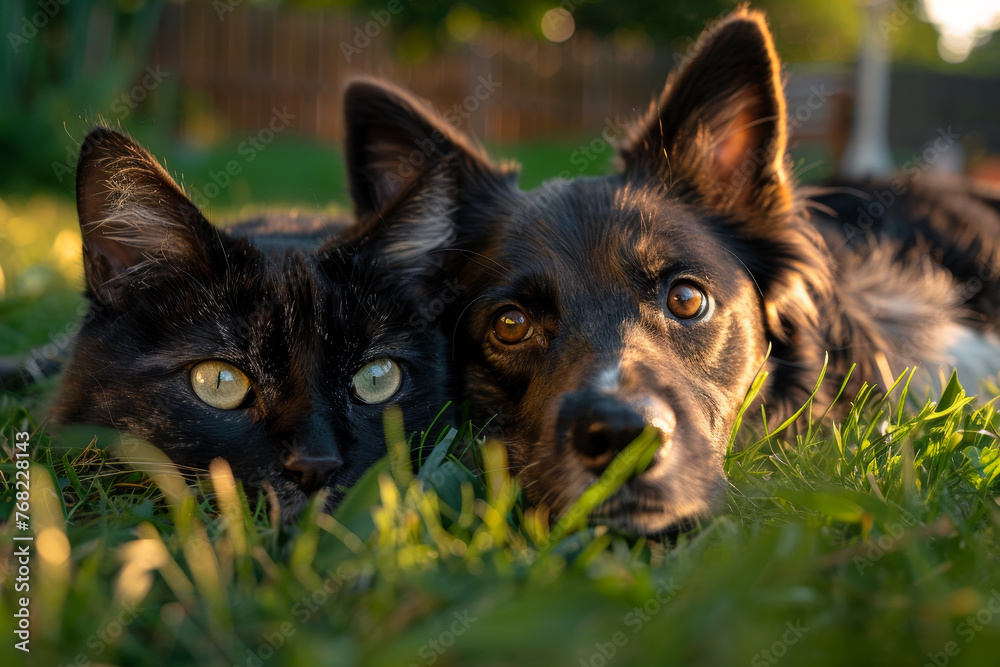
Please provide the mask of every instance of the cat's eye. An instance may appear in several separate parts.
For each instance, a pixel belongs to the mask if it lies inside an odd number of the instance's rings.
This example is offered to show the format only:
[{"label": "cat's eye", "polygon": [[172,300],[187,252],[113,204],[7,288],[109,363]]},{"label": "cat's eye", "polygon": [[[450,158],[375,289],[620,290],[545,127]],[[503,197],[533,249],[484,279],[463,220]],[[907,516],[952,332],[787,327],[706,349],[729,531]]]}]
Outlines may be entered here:
[{"label": "cat's eye", "polygon": [[500,342],[510,345],[525,341],[532,336],[534,332],[533,326],[525,313],[518,309],[510,309],[500,314],[494,324],[494,334]]},{"label": "cat's eye", "polygon": [[703,316],[707,310],[708,299],[703,291],[691,283],[687,282],[677,282],[670,288],[667,298],[667,308],[674,317],[681,320],[691,320]]},{"label": "cat's eye", "polygon": [[190,377],[191,386],[196,395],[207,404],[218,409],[229,410],[234,409],[243,404],[250,390],[250,382],[247,376],[240,370],[234,366],[223,361],[213,360],[199,363],[191,370]]},{"label": "cat's eye", "polygon": [[385,358],[373,361],[361,368],[353,377],[351,387],[355,396],[364,403],[371,404],[381,403],[389,399],[398,391],[402,381],[402,372],[400,366],[391,359]]}]

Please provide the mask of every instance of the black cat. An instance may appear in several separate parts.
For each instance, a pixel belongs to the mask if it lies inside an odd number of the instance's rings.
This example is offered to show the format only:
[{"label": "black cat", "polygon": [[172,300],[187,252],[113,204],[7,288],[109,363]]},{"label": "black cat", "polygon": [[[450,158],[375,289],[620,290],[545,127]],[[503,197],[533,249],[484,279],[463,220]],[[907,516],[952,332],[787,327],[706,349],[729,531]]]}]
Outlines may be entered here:
[{"label": "black cat", "polygon": [[[250,221],[226,230],[212,227],[160,165],[130,138],[98,127],[83,142],[76,180],[88,306],[52,415],[58,424],[81,423],[115,427],[157,445],[178,464],[203,469],[216,457],[227,459],[238,479],[274,488],[285,520],[293,518],[317,488],[331,487],[329,507],[386,451],[382,413],[388,405],[400,405],[408,432],[425,431],[446,400],[442,336],[432,328],[413,325],[425,256],[446,238],[413,233],[412,218],[428,205],[422,197],[401,197],[369,225],[353,227],[341,222],[288,216]],[[394,220],[408,219],[406,238],[395,234]]]}]

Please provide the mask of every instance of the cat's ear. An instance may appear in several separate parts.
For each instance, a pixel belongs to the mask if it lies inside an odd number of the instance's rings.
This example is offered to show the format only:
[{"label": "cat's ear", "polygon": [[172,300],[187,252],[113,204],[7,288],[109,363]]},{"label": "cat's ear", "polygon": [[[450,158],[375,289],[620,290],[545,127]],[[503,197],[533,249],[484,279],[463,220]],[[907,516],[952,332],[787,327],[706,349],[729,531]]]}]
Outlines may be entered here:
[{"label": "cat's ear", "polygon": [[627,172],[653,174],[672,187],[690,188],[701,202],[724,212],[735,212],[750,222],[788,213],[792,200],[785,169],[786,113],[778,59],[763,15],[743,8],[705,30],[692,50],[692,58],[671,75],[663,92],[646,117],[634,129],[620,150]]},{"label": "cat's ear", "polygon": [[358,217],[379,213],[397,198],[421,174],[447,162],[457,184],[465,188],[473,188],[480,179],[490,181],[502,176],[502,171],[493,166],[484,151],[458,132],[443,118],[409,93],[388,83],[372,79],[362,78],[351,81],[345,90],[344,105],[346,130],[345,153],[351,194]]},{"label": "cat's ear", "polygon": [[82,142],[76,180],[78,213],[83,241],[85,276],[95,294],[115,278],[162,261],[207,262],[209,250],[218,244],[217,234],[182,190],[153,157],[127,136],[107,128],[97,127]]}]

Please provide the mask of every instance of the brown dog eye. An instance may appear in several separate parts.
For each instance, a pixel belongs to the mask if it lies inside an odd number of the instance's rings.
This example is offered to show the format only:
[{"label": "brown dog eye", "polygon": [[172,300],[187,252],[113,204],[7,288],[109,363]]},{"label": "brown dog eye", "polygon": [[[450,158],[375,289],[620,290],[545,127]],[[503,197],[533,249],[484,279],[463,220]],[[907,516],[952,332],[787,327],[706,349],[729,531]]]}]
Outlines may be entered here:
[{"label": "brown dog eye", "polygon": [[522,311],[516,309],[512,309],[501,314],[497,319],[494,326],[494,332],[497,338],[502,342],[508,344],[514,344],[527,339],[533,334],[533,328],[527,317]]},{"label": "brown dog eye", "polygon": [[707,302],[707,298],[701,290],[689,283],[677,283],[671,287],[668,295],[667,306],[670,312],[677,318],[683,320],[693,319],[704,313]]}]

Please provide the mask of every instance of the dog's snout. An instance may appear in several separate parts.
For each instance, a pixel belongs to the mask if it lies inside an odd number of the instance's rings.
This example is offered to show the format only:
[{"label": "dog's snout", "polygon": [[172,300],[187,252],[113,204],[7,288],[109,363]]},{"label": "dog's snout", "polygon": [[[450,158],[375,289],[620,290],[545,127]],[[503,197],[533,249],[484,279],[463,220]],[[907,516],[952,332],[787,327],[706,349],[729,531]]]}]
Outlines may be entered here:
[{"label": "dog's snout", "polygon": [[607,396],[593,394],[588,392],[569,397],[564,402],[560,415],[561,431],[569,439],[584,465],[595,474],[600,475],[618,453],[640,436],[649,422],[640,412],[628,404]]},{"label": "dog's snout", "polygon": [[590,422],[586,420],[577,420],[574,425],[573,434],[573,445],[581,455],[585,466],[596,474],[601,474],[616,454],[642,434],[645,424],[640,421],[618,422],[615,418]]}]

